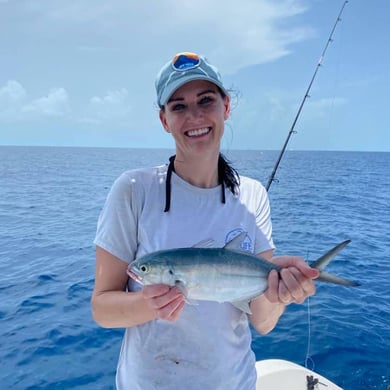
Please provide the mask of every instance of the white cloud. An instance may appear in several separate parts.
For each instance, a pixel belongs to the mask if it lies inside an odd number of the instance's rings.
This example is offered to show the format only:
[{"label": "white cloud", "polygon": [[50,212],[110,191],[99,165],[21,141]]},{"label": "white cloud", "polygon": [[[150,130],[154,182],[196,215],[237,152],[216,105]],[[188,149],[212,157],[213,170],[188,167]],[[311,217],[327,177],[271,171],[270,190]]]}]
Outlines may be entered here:
[{"label": "white cloud", "polygon": [[23,101],[26,96],[26,92],[22,85],[18,82],[14,80],[9,80],[4,86],[0,88],[0,101],[2,105],[4,104],[8,104]]},{"label": "white cloud", "polygon": [[[81,0],[77,2],[59,2],[51,3],[42,0],[28,6],[33,22],[51,28],[60,39],[66,36],[66,42],[72,42],[77,47],[95,50],[121,50],[131,57],[131,65],[136,69],[149,63],[156,69],[178,51],[189,50],[199,52],[208,56],[210,60],[218,65],[223,74],[232,73],[243,67],[275,60],[288,54],[291,49],[290,45],[308,38],[313,35],[312,29],[304,26],[294,26],[294,17],[305,12],[307,1],[301,0],[242,0],[238,3],[234,0],[215,1],[203,0],[194,1],[186,0],[174,0],[138,2],[125,0],[114,0],[109,3],[102,0],[96,0],[92,7],[89,0]],[[67,34],[59,34],[63,29]]]},{"label": "white cloud", "polygon": [[[154,105],[155,96],[153,85],[154,78],[161,65],[179,51],[190,50],[204,54],[217,65],[223,75],[235,72],[244,67],[272,61],[286,55],[292,50],[291,45],[311,36],[312,31],[294,17],[306,11],[307,0],[229,0],[219,1],[199,0],[195,2],[187,0],[153,0],[142,2],[123,0],[95,0],[92,7],[90,0],[80,0],[76,2],[37,0],[33,2],[16,2],[5,21],[7,36],[17,36],[21,31],[28,44],[20,48],[21,60],[29,60],[45,79],[44,85],[58,85],[58,80],[68,83],[43,95],[43,91],[29,90],[30,97],[25,94],[23,103],[13,115],[14,120],[66,117],[76,123],[82,122],[93,125],[108,124],[113,128],[124,124],[132,129],[147,129],[159,126]],[[8,59],[13,59],[14,44],[10,44]],[[10,60],[10,78],[15,76],[11,72],[15,67]],[[28,80],[30,75],[26,73],[18,77]],[[72,94],[72,111],[67,91]],[[31,57],[30,46],[36,49]]]},{"label": "white cloud", "polygon": [[73,120],[78,121],[95,124],[102,123],[108,121],[116,123],[127,123],[131,108],[128,90],[124,88],[107,92],[104,96],[94,96],[88,102],[84,102],[84,114],[81,119],[76,117],[77,113],[71,111],[68,92],[63,88],[54,88],[49,91],[47,95],[32,99],[28,99],[28,94],[24,87],[18,82],[14,80],[9,80],[4,86],[0,87],[0,120],[5,120],[9,122],[24,120],[38,120],[44,118],[55,118],[73,115]]},{"label": "white cloud", "polygon": [[346,99],[342,97],[330,97],[328,98],[324,98],[313,101],[312,106],[316,108],[323,109],[323,108],[327,109],[331,107],[337,107],[345,105],[347,103],[347,99]]},{"label": "white cloud", "polygon": [[37,99],[33,100],[22,108],[22,112],[35,116],[42,117],[54,117],[63,116],[69,113],[70,110],[68,102],[68,94],[64,88],[54,88],[49,92],[47,96],[41,97]]},{"label": "white cloud", "polygon": [[18,82],[14,80],[8,80],[4,86],[0,88],[0,120],[3,120],[7,122],[14,120],[20,117],[20,112],[23,105],[27,97],[27,93],[23,86]]},{"label": "white cloud", "polygon": [[340,97],[329,97],[312,100],[311,99],[307,100],[307,105],[305,115],[306,119],[314,119],[323,118],[331,115],[333,111],[340,107],[345,106],[348,102],[346,98]]},{"label": "white cloud", "polygon": [[[287,92],[277,91],[274,90],[272,94],[268,94],[266,98],[267,110],[270,121],[278,121],[282,117],[289,117],[292,121],[295,116],[301,102],[296,99],[296,97]],[[303,111],[302,112],[302,116],[313,118],[319,118],[329,114],[332,109],[336,109],[345,105],[348,103],[346,98],[334,96],[335,97],[310,98],[306,99]]]},{"label": "white cloud", "polygon": [[[286,55],[290,52],[289,44],[298,42],[313,34],[308,28],[289,26],[288,22],[293,17],[305,11],[302,1],[290,0],[275,1],[265,0],[241,0],[239,6],[236,1],[225,1],[222,8],[218,2],[211,3],[206,0],[196,2],[190,1],[185,2],[186,7],[175,8],[175,18],[170,18],[170,28],[164,28],[165,20],[161,18],[159,27],[162,35],[168,37],[174,31],[175,39],[184,49],[189,42],[197,48],[201,48],[207,56],[221,68],[222,73],[233,73],[242,67],[271,61]],[[171,7],[167,6],[165,11],[174,9],[175,0],[171,0],[163,4],[171,3]],[[203,9],[209,10],[206,14]]]},{"label": "white cloud", "polygon": [[89,123],[101,123],[107,121],[123,121],[127,118],[131,111],[131,105],[129,101],[129,93],[125,88],[119,89],[121,90],[108,91],[106,95],[102,97],[96,96],[92,97],[87,108],[87,112],[82,121]]},{"label": "white cloud", "polygon": [[64,88],[54,88],[45,96],[30,100],[28,98],[28,94],[25,88],[17,81],[9,79],[3,87],[0,87],[0,120],[11,122],[24,120],[39,119],[45,117],[55,117],[62,116],[70,112],[68,94]]}]

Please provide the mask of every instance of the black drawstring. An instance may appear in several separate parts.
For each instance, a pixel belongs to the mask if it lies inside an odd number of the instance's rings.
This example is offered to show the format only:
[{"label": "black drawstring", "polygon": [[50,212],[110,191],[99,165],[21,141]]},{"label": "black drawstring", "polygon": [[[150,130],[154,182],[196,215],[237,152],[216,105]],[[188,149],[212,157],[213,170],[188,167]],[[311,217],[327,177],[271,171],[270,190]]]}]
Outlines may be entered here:
[{"label": "black drawstring", "polygon": [[223,160],[220,154],[218,162],[218,175],[219,183],[221,186],[221,200],[224,205],[226,203],[225,194],[225,185],[224,180],[225,176],[225,172],[223,168],[223,163],[222,165]]},{"label": "black drawstring", "polygon": [[221,181],[221,192],[222,190],[221,196],[221,200],[224,205],[226,203],[225,194],[225,188],[224,183],[225,182]]},{"label": "black drawstring", "polygon": [[[174,165],[175,158],[176,156],[174,155],[169,158],[169,163],[167,171],[166,182],[166,200],[164,212],[168,212],[170,210],[171,196],[171,182],[172,172],[175,172]],[[224,183],[222,179],[220,179],[221,191],[221,200],[224,205],[226,203],[225,192],[225,187]]]},{"label": "black drawstring", "polygon": [[174,155],[169,158],[169,163],[167,172],[166,183],[166,202],[164,212],[168,212],[170,208],[171,198],[171,182],[172,172],[174,172],[175,171],[174,166],[175,155]]}]

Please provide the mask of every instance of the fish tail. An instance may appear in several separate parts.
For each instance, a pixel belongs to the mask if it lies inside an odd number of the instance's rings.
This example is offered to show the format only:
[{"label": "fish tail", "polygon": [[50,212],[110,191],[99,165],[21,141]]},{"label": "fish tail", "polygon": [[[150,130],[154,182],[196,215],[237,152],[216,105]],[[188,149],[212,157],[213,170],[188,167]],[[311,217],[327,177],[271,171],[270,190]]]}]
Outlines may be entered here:
[{"label": "fish tail", "polygon": [[351,240],[346,240],[337,245],[333,248],[331,249],[322,256],[316,260],[316,261],[311,264],[311,267],[316,269],[323,270],[333,259],[343,248],[351,242]]},{"label": "fish tail", "polygon": [[315,279],[324,282],[336,284],[346,286],[360,286],[360,283],[355,281],[348,280],[337,276],[326,272],[321,270],[319,278]]},{"label": "fish tail", "polygon": [[346,240],[337,245],[315,261],[310,266],[319,270],[320,271],[320,275],[317,280],[330,283],[337,284],[345,286],[358,286],[361,284],[355,281],[351,281],[323,271],[323,270],[334,258],[343,248],[351,242],[351,240]]}]

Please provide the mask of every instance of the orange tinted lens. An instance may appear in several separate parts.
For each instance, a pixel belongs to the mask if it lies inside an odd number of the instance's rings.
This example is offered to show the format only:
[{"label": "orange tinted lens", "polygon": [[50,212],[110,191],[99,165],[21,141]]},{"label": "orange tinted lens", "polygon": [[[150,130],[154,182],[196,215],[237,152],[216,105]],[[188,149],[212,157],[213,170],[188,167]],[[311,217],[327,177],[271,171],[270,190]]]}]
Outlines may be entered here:
[{"label": "orange tinted lens", "polygon": [[172,63],[175,70],[182,71],[188,70],[194,68],[198,66],[200,62],[199,56],[194,53],[184,52],[176,55],[173,59]]}]

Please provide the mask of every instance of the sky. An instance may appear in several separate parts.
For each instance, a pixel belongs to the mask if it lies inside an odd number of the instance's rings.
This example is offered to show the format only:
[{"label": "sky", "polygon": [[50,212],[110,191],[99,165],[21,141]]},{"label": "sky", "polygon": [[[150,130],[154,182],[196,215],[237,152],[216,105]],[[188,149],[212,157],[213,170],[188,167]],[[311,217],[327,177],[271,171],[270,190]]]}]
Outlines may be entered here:
[{"label": "sky", "polygon": [[[35,145],[142,148],[174,148],[173,139],[163,130],[159,121],[154,88],[155,77],[160,68],[178,52],[191,51],[205,55],[221,72],[225,85],[232,90],[232,114],[226,124],[222,147],[228,149],[280,150],[287,136],[342,6],[345,0],[165,0],[110,0],[0,0],[0,145]],[[390,151],[390,124],[388,91],[390,84],[389,16],[390,4],[389,0],[349,0],[345,7],[301,113],[288,149],[296,150]]]}]

